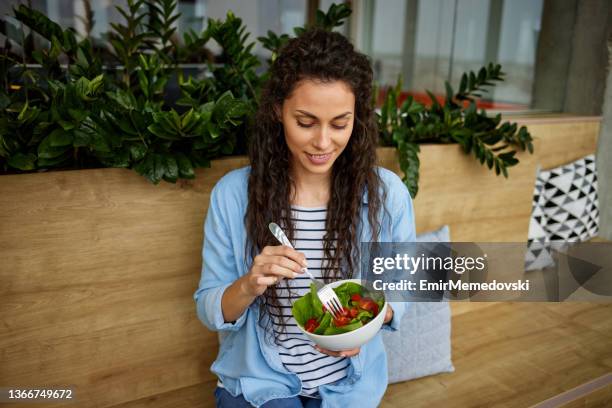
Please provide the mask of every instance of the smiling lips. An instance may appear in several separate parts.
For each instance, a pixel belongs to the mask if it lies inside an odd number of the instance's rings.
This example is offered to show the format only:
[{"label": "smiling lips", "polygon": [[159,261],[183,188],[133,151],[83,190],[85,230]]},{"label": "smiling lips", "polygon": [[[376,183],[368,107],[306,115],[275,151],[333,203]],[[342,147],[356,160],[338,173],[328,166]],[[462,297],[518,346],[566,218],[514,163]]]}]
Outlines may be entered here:
[{"label": "smiling lips", "polygon": [[316,165],[320,165],[324,164],[328,162],[332,155],[332,153],[320,154],[312,154],[306,153],[307,156],[311,162],[312,163]]}]

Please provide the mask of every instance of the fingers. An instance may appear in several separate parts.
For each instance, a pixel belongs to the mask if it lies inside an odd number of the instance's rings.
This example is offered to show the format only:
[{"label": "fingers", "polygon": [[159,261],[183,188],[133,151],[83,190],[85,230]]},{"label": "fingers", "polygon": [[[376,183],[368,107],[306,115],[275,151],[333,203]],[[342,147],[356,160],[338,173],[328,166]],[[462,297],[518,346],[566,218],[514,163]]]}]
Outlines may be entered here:
[{"label": "fingers", "polygon": [[277,264],[272,260],[268,262],[261,263],[261,259],[258,263],[253,265],[252,270],[254,275],[259,276],[261,275],[266,276],[274,276],[280,278],[285,278],[292,279],[296,277],[300,274],[294,270]]},{"label": "fingers", "polygon": [[298,265],[300,266],[300,271],[303,267],[307,267],[306,259],[304,254],[295,250],[295,249],[282,245],[276,246],[267,246],[262,250],[262,254],[265,255],[281,256],[282,257],[288,258]]},{"label": "fingers", "polygon": [[322,353],[327,354],[331,356],[338,357],[351,357],[355,356],[360,353],[360,348],[357,348],[339,351],[330,350],[319,347],[321,346],[316,345],[313,347]]},{"label": "fingers", "polygon": [[277,255],[267,257],[268,263],[272,263],[297,273],[302,273],[303,267],[291,259],[283,256]]},{"label": "fingers", "polygon": [[284,278],[293,279],[303,272],[305,261],[304,254],[298,252],[293,249],[286,246],[266,246],[261,253],[254,258],[253,266],[254,272],[258,275],[263,275],[267,277],[272,276],[279,278]]},{"label": "fingers", "polygon": [[255,292],[260,291],[262,286],[269,286],[277,284],[282,278],[292,279],[304,272],[303,268],[307,265],[304,254],[290,247],[280,245],[278,246],[266,246],[253,260],[253,264],[249,273],[249,284],[259,286],[259,290],[254,290]]},{"label": "fingers", "polygon": [[279,278],[274,276],[258,276],[256,279],[256,284],[264,286],[262,285],[268,286],[276,284],[278,282]]}]

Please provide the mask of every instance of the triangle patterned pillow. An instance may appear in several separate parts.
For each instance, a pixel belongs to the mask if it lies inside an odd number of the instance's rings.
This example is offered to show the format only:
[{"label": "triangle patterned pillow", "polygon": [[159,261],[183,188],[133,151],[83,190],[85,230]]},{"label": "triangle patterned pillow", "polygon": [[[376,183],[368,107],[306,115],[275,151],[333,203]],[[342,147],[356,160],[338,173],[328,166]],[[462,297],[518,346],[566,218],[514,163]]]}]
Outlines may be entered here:
[{"label": "triangle patterned pillow", "polygon": [[528,239],[528,250],[526,256],[526,270],[541,269],[555,265],[549,249],[570,242],[582,242],[590,239],[597,235],[599,222],[597,174],[595,163],[595,156],[591,154],[574,162],[549,170],[538,170],[534,191]]}]

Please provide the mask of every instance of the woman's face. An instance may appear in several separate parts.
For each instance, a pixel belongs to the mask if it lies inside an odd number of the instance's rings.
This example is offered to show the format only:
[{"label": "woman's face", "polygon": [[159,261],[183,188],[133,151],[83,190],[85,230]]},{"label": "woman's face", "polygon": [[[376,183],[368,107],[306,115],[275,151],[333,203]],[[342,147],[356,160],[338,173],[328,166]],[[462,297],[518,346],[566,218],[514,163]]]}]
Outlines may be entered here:
[{"label": "woman's face", "polygon": [[350,138],[354,122],[355,97],[349,85],[342,81],[324,82],[309,80],[301,80],[296,86],[289,98],[285,99],[282,108],[282,120],[286,141],[292,157],[291,164],[296,176],[312,174],[329,174],[333,164],[345,148]]}]

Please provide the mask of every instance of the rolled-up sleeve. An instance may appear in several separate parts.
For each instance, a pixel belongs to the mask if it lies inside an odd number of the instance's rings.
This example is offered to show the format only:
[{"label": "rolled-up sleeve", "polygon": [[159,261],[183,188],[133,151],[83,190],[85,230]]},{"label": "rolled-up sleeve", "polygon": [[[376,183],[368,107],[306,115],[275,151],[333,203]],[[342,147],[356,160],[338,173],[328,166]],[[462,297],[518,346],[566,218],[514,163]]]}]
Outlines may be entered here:
[{"label": "rolled-up sleeve", "polygon": [[[393,216],[391,224],[392,232],[391,230],[392,242],[415,242],[416,238],[415,219],[412,199],[408,190],[398,177],[396,181],[391,188],[394,189],[393,194],[392,207],[397,209]],[[388,302],[393,309],[394,313],[392,320],[387,325],[383,325],[383,329],[393,331],[399,330],[401,319],[405,312],[407,307],[411,307],[409,303],[405,301]]]},{"label": "rolled-up sleeve", "polygon": [[198,317],[206,327],[213,331],[232,330],[237,330],[244,324],[249,308],[234,322],[225,322],[222,311],[221,300],[226,289],[240,276],[233,253],[231,237],[229,233],[229,220],[233,216],[226,206],[232,198],[223,196],[231,190],[219,183],[212,189],[210,203],[204,225],[204,240],[202,252],[202,266],[200,284],[194,295]]}]

